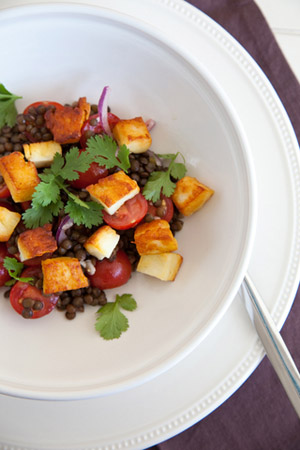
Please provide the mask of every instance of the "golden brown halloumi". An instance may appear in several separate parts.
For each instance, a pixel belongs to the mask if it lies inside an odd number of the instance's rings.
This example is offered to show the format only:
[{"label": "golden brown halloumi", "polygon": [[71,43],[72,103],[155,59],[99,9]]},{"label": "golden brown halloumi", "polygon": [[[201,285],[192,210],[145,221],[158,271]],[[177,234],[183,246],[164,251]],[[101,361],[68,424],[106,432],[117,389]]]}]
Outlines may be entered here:
[{"label": "golden brown halloumi", "polygon": [[78,259],[70,257],[56,257],[58,258],[53,258],[42,261],[43,283],[43,290],[45,294],[49,294],[58,292],[83,288],[89,285],[88,279],[84,275],[82,268]]},{"label": "golden brown halloumi", "polygon": [[20,234],[17,241],[17,245],[19,250],[20,256],[20,260],[23,261],[40,256],[53,253],[57,248],[57,244],[56,240],[52,234],[51,229],[52,228],[50,224],[48,224],[43,227],[39,227],[31,230],[27,230]]},{"label": "golden brown halloumi", "polygon": [[86,189],[90,194],[93,200],[94,200],[102,205],[108,214],[112,215],[128,200],[132,198],[139,193],[140,189],[137,183],[122,171],[119,171],[104,178],[99,179],[97,183],[86,187]]},{"label": "golden brown halloumi", "polygon": [[39,142],[28,144],[23,144],[24,153],[27,160],[33,162],[37,168],[48,167],[52,164],[54,157],[56,153],[62,154],[62,148],[60,144],[54,141],[49,141],[45,142]]},{"label": "golden brown halloumi", "polygon": [[164,254],[146,255],[142,255],[138,263],[137,267],[137,271],[141,273],[155,277],[163,281],[174,281],[181,265],[183,261],[182,256],[176,253],[162,253]]},{"label": "golden brown halloumi", "polygon": [[150,222],[139,225],[137,227],[134,234],[134,240],[137,250],[140,255],[155,254],[159,254],[167,252],[171,252],[177,250],[178,246],[177,241],[173,235],[168,222],[162,219],[158,219]]},{"label": "golden brown halloumi", "polygon": [[21,219],[21,215],[19,213],[11,211],[10,210],[6,208],[1,206],[0,209],[0,242],[7,242],[11,236],[14,230],[18,224]]},{"label": "golden brown halloumi", "polygon": [[15,203],[22,202],[31,200],[35,187],[39,184],[40,180],[34,163],[25,161],[24,156],[21,152],[13,152],[8,155],[4,156],[0,159],[0,171]]},{"label": "golden brown halloumi", "polygon": [[113,251],[118,243],[120,238],[120,236],[114,229],[107,225],[104,225],[95,231],[87,240],[84,244],[85,249],[92,255],[96,257],[97,259],[101,260],[106,257],[107,259],[111,256]]},{"label": "golden brown halloumi", "polygon": [[172,196],[172,200],[177,208],[183,215],[188,216],[192,214],[196,211],[200,209],[210,198],[214,194],[214,190],[203,184],[199,182],[195,177],[186,176],[181,179],[177,181],[175,190]]},{"label": "golden brown halloumi", "polygon": [[55,142],[62,144],[73,143],[78,142],[81,136],[81,129],[84,123],[89,117],[91,107],[89,103],[86,102],[86,97],[81,97],[78,102],[78,106],[74,107],[69,106],[65,106],[61,109],[49,110],[45,113],[45,119],[47,128],[52,132]]},{"label": "golden brown halloumi", "polygon": [[113,135],[119,146],[126,145],[132,153],[141,153],[147,151],[150,147],[152,143],[152,139],[146,124],[142,118],[143,117],[138,117],[126,120],[122,120],[117,123],[116,124],[113,129]]}]

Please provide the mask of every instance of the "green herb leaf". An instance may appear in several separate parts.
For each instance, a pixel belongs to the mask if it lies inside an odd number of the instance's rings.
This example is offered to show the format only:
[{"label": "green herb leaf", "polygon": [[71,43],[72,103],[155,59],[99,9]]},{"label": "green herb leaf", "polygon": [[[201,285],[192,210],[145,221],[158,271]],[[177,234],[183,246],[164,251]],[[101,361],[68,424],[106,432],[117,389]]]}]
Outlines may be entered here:
[{"label": "green herb leaf", "polygon": [[60,197],[60,189],[56,182],[55,178],[53,177],[47,182],[42,182],[40,183],[36,186],[35,191],[32,197],[32,201],[35,206],[37,205],[46,206],[50,204],[51,203],[56,203],[59,201]]},{"label": "green herb leaf", "polygon": [[93,160],[99,164],[104,166],[108,169],[118,167],[127,172],[130,166],[129,157],[129,150],[124,144],[118,149],[117,143],[108,135],[104,135],[103,137],[99,135],[96,135],[88,139],[87,144],[87,151],[93,156]]},{"label": "green herb leaf", "polygon": [[[63,209],[67,212],[77,225],[83,224],[88,228],[102,223],[102,206],[94,202],[86,202],[82,200],[70,190],[65,180],[76,180],[79,176],[78,171],[86,172],[93,161],[93,155],[86,151],[80,153],[77,147],[73,147],[66,153],[65,158],[57,152],[50,168],[46,168],[40,175],[41,182],[36,187],[32,199],[31,207],[24,212],[22,217],[27,228],[33,228],[44,225],[52,221],[59,213]],[[62,192],[66,193],[68,199],[65,205],[62,200]]]},{"label": "green herb leaf", "polygon": [[15,95],[11,93],[5,88],[3,84],[0,84],[0,127],[2,127],[6,124],[10,126],[13,126],[16,120],[17,112],[15,105],[15,101],[18,99],[22,98],[22,97]]},{"label": "green herb leaf", "polygon": [[37,203],[32,202],[31,208],[28,208],[22,215],[23,220],[27,228],[36,228],[44,225],[53,221],[53,217],[58,216],[59,212],[64,206],[63,201],[62,203],[61,198],[58,202],[54,203],[50,203],[49,205],[45,206],[40,205]]},{"label": "green herb leaf", "polygon": [[110,302],[100,308],[97,312],[97,320],[95,325],[95,329],[99,332],[101,337],[107,340],[117,339],[121,336],[122,332],[124,332],[128,329],[129,325],[127,317],[120,311],[120,307],[128,311],[133,311],[137,306],[136,302],[131,294],[124,294],[120,296],[117,294],[115,302]]},{"label": "green herb leaf", "polygon": [[93,201],[87,202],[80,202],[84,203],[84,207],[83,207],[70,198],[67,202],[65,206],[65,211],[73,220],[75,224],[79,225],[84,224],[86,228],[90,228],[95,225],[100,225],[103,221],[103,212],[102,214],[103,207],[99,204]]},{"label": "green herb leaf", "polygon": [[80,152],[78,148],[72,147],[67,153],[65,157],[65,164],[62,171],[61,171],[60,175],[63,179],[71,181],[75,180],[79,178],[79,172],[86,172],[90,166],[93,161],[93,155],[86,151]]},{"label": "green herb leaf", "polygon": [[174,178],[178,180],[184,177],[186,173],[187,170],[185,165],[182,163],[176,163],[174,162],[171,167],[170,171],[170,175]]},{"label": "green herb leaf", "polygon": [[166,171],[156,171],[151,173],[146,184],[145,185],[143,190],[143,194],[146,199],[155,202],[160,198],[161,193],[168,197],[172,195],[175,189],[176,185],[172,178],[177,180],[181,178],[185,175],[187,169],[183,163],[175,163],[175,159],[176,159],[179,153],[174,154],[167,154],[159,155],[159,157],[170,160],[170,163]]},{"label": "green herb leaf", "polygon": [[5,257],[3,261],[3,265],[7,270],[12,280],[7,281],[4,285],[9,286],[14,285],[16,281],[28,282],[29,283],[33,282],[33,278],[31,277],[21,277],[19,276],[23,270],[24,264],[16,260],[15,258],[11,257]]}]

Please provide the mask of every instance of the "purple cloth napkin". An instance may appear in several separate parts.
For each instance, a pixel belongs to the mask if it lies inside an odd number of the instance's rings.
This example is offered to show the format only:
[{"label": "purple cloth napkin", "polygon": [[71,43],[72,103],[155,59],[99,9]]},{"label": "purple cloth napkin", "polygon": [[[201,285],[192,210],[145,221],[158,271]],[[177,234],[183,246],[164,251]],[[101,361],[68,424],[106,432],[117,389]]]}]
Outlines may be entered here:
[{"label": "purple cloth napkin", "polygon": [[[300,422],[266,356],[252,375],[241,387],[238,391],[216,410],[197,424],[178,435],[154,447],[157,450],[300,450]],[[189,2],[210,16],[234,36],[252,56],[265,73],[275,88],[290,118],[300,143],[300,86],[283,55],[265,19],[256,4],[251,0],[190,0]],[[282,330],[282,335],[293,357],[298,368],[300,368],[300,288],[291,310]]]}]

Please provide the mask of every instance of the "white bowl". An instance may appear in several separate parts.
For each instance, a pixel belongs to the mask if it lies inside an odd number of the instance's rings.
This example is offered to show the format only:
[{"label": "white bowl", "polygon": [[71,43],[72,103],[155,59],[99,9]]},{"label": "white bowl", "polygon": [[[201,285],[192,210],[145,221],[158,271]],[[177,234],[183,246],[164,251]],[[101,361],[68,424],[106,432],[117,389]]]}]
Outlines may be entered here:
[{"label": "white bowl", "polygon": [[185,220],[184,228],[177,236],[179,247],[178,251],[185,259],[175,282],[163,282],[135,272],[126,286],[107,292],[109,302],[113,301],[116,293],[131,292],[139,304],[137,311],[126,313],[131,327],[120,339],[108,342],[100,338],[94,328],[96,310],[91,307],[73,321],[67,321],[61,312],[56,311],[38,320],[25,320],[14,312],[7,299],[0,302],[0,392],[17,396],[41,399],[66,399],[85,398],[112,393],[138,385],[166,370],[181,360],[199,344],[222,317],[236,294],[244,276],[251,252],[255,230],[256,212],[254,172],[247,143],[240,123],[226,96],[202,65],[189,55],[188,49],[176,48],[154,29],[125,15],[114,13],[108,9],[54,4],[5,10],[0,12],[0,40],[7,42],[2,50],[1,82],[11,91],[24,97],[17,105],[20,110],[33,101],[46,100],[69,102],[85,95],[90,102],[96,102],[104,85],[111,86],[110,108],[123,119],[141,115],[144,119],[153,118],[157,123],[152,133],[153,141],[152,149],[159,153],[180,151],[184,155],[189,173],[215,190],[215,194],[203,209]]}]

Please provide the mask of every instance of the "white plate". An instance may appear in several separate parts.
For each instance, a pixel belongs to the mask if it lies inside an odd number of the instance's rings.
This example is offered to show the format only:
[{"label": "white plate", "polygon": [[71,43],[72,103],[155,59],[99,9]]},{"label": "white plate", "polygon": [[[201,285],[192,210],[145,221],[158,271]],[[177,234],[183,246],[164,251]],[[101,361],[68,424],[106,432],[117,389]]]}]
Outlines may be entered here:
[{"label": "white plate", "polygon": [[[168,369],[193,350],[218,322],[237,293],[248,264],[254,240],[254,228],[256,217],[252,167],[247,154],[247,143],[235,112],[219,87],[201,64],[157,30],[141,21],[103,9],[62,5],[40,6],[3,11],[1,15],[0,40],[4,41],[9,32],[11,37],[2,54],[3,59],[10,61],[1,68],[1,81],[12,91],[24,96],[17,106],[22,110],[24,106],[39,99],[70,102],[83,95],[95,104],[105,84],[111,85],[110,105],[114,113],[125,118],[141,115],[146,119],[153,118],[158,122],[152,132],[153,140],[152,149],[160,153],[181,151],[185,158],[189,173],[214,189],[215,194],[203,210],[185,220],[185,226],[178,236],[178,252],[185,258],[175,283],[164,283],[151,277],[136,273],[123,288],[107,291],[108,300],[114,300],[115,293],[131,292],[139,305],[135,313],[126,313],[131,327],[120,339],[108,342],[100,338],[94,329],[95,309],[88,308],[73,321],[67,321],[62,313],[56,310],[46,317],[38,320],[26,321],[12,310],[8,301],[0,302],[0,351],[2,358],[0,369],[0,392],[40,399],[76,399],[111,393],[135,386]],[[22,66],[22,77],[18,71]]]},{"label": "white plate", "polygon": [[[170,370],[149,382],[128,391],[96,399],[67,402],[49,402],[20,399],[7,396],[0,396],[1,418],[0,422],[1,450],[7,448],[14,450],[21,448],[40,450],[45,449],[91,449],[106,450],[146,448],[178,433],[203,418],[235,392],[261,361],[263,351],[238,295],[218,325],[192,353]],[[272,87],[250,56],[222,29],[200,12],[178,1],[146,2],[142,3],[146,13],[141,12],[137,2],[134,14],[129,7],[128,12],[165,31],[168,36],[189,46],[195,58],[199,58],[227,92],[242,121],[252,148],[258,184],[259,209],[257,233],[250,263],[249,271],[279,327],[283,325],[292,304],[299,280],[300,234],[300,178],[298,145],[287,115]],[[108,2],[121,9],[128,7],[128,2]],[[98,4],[109,4],[101,0]]]}]

